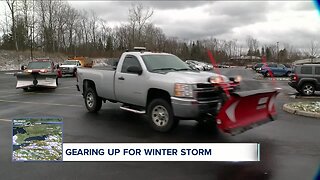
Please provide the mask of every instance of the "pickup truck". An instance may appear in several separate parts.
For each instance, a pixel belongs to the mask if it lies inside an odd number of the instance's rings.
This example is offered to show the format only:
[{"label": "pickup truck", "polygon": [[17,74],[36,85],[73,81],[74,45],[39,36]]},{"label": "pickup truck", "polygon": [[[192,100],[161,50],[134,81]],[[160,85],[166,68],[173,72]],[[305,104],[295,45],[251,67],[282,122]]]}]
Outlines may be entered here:
[{"label": "pickup truck", "polygon": [[193,70],[184,62],[176,56],[168,53],[154,53],[141,50],[124,52],[121,56],[116,66],[92,68],[78,68],[77,75],[77,89],[82,92],[86,107],[89,112],[96,112],[100,110],[103,102],[109,101],[115,103],[119,102],[122,103],[121,109],[141,114],[146,114],[151,125],[154,130],[162,132],[166,132],[171,130],[178,125],[179,119],[193,119],[201,122],[205,116],[216,116],[225,100],[226,95],[224,90],[233,91],[239,86],[239,82],[238,78],[230,78],[210,72],[206,72]]},{"label": "pickup truck", "polygon": [[62,75],[69,74],[73,75],[74,77],[76,76],[76,72],[78,67],[81,67],[81,64],[79,60],[68,60],[64,61],[60,66],[60,70],[61,68]]},{"label": "pickup truck", "polygon": [[14,74],[17,78],[17,83],[16,87],[17,89],[21,88],[25,91],[26,91],[30,88],[42,87],[51,88],[57,88],[58,84],[58,78],[60,78],[63,76],[59,68],[58,70],[58,65],[55,65],[54,62],[49,59],[44,58],[42,59],[36,59],[30,62],[29,62],[27,66],[22,66],[21,68],[22,72],[18,72]]}]

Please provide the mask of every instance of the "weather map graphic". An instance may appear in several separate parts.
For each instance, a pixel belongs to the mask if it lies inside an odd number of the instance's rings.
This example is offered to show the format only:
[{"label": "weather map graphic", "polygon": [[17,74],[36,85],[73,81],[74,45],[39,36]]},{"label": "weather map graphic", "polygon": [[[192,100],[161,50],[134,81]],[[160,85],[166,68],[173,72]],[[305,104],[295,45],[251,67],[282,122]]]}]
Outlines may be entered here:
[{"label": "weather map graphic", "polygon": [[12,158],[13,161],[62,161],[62,144],[63,140],[62,136],[63,124],[62,118],[50,117],[42,117],[38,118],[32,117],[34,118],[21,118],[13,120],[13,134],[12,143],[13,147]]}]

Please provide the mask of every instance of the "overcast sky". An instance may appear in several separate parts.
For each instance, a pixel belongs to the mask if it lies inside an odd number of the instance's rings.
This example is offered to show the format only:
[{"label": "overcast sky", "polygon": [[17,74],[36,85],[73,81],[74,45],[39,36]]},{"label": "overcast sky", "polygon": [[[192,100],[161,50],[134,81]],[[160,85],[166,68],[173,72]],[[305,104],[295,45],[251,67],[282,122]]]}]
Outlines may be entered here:
[{"label": "overcast sky", "polygon": [[[259,1],[255,2],[251,1],[140,1],[144,6],[154,9],[154,14],[150,20],[157,26],[162,28],[166,35],[189,40],[201,39],[211,37],[228,40],[235,39],[245,45],[245,38],[249,35],[259,40],[261,44],[275,44],[279,42],[281,48],[284,43],[288,43],[297,47],[309,47],[312,40],[316,40],[320,41],[320,13],[317,9],[313,1],[284,1],[280,2],[274,1]],[[99,16],[104,19],[112,26],[127,22],[128,18],[128,10],[133,2],[127,1],[69,1],[70,5],[75,8],[81,10],[81,9],[92,10]]]},{"label": "overcast sky", "polygon": [[[231,40],[236,39],[240,42],[245,43],[246,36],[250,35],[259,40],[261,44],[276,44],[278,41],[280,45],[284,43],[289,43],[297,47],[309,46],[311,40],[320,40],[320,14],[317,10],[313,1],[284,1],[280,2],[272,1],[260,1],[254,2],[250,1],[140,1],[144,6],[154,9],[154,14],[151,20],[156,26],[161,27],[168,36],[174,36],[183,39],[200,39],[212,36],[218,38]],[[109,2],[103,1],[92,2],[84,1],[70,1],[69,4],[78,9],[92,9],[101,17],[105,19],[110,25],[114,25],[124,23],[128,20],[128,10],[133,2],[113,1]]]}]

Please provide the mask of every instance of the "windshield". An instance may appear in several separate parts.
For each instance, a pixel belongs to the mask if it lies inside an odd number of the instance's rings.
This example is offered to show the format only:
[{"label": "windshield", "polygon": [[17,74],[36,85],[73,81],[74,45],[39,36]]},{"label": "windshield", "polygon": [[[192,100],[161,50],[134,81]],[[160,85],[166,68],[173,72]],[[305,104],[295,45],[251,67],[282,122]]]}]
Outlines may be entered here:
[{"label": "windshield", "polygon": [[49,61],[46,61],[42,62],[30,62],[27,67],[27,69],[50,69],[51,67],[51,63]]},{"label": "windshield", "polygon": [[256,64],[255,67],[258,68],[262,67],[264,64],[262,63],[258,63],[260,64]]},{"label": "windshield", "polygon": [[142,58],[148,70],[149,71],[151,72],[157,70],[190,70],[190,69],[187,64],[182,61],[181,59],[176,56],[172,55],[142,55]]},{"label": "windshield", "polygon": [[64,61],[63,65],[76,65],[77,61],[73,61],[67,60],[68,61]]}]

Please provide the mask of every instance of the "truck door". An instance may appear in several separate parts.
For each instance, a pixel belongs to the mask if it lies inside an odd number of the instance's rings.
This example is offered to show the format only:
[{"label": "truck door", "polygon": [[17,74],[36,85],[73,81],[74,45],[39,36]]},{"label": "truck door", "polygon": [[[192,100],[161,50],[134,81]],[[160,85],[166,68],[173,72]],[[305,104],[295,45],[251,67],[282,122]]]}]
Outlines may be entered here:
[{"label": "truck door", "polygon": [[314,77],[316,78],[317,82],[316,88],[318,89],[320,86],[320,66],[315,66],[315,76]]},{"label": "truck door", "polygon": [[146,96],[147,95],[143,93],[145,81],[143,74],[141,75],[134,73],[132,73],[128,72],[128,67],[135,66],[139,67],[142,69],[141,65],[139,61],[135,56],[131,55],[127,55],[124,60],[122,64],[121,71],[117,70],[115,77],[115,92],[116,98],[118,101],[127,103],[140,106],[144,106]]}]

